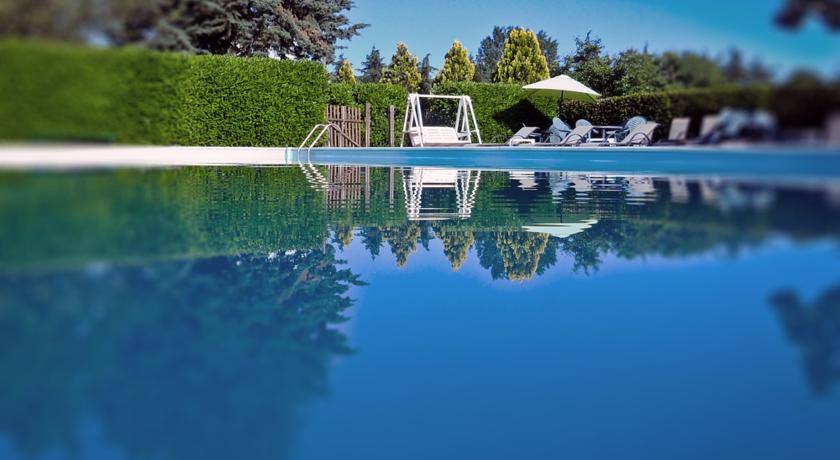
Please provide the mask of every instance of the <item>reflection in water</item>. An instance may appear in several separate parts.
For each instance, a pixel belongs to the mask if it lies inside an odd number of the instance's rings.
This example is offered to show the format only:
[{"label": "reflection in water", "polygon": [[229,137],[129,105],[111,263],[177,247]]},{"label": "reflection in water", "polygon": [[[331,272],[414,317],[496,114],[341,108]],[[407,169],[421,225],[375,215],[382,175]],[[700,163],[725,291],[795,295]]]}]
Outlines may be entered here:
[{"label": "reflection in water", "polygon": [[822,396],[826,395],[833,385],[840,382],[840,283],[828,289],[808,307],[804,304],[794,291],[783,291],[774,295],[771,301],[784,327],[787,337],[802,351],[802,365],[815,394]]},{"label": "reflection in water", "polygon": [[[610,257],[629,260],[657,256],[676,260],[712,252],[729,255],[779,239],[796,242],[837,241],[840,231],[840,210],[835,187],[770,185],[717,179],[670,178],[521,171],[516,172],[305,165],[300,168],[195,168],[67,173],[0,173],[0,318],[0,429],[25,459],[56,452],[71,456],[80,451],[87,425],[99,426],[103,441],[133,458],[282,458],[289,455],[300,409],[326,392],[329,362],[351,350],[337,326],[351,303],[346,290],[362,282],[348,269],[339,269],[335,249],[363,248],[376,263],[389,250],[398,267],[407,266],[416,252],[440,246],[453,272],[472,262],[496,280],[528,283],[565,259],[576,273],[595,273]],[[790,338],[802,350],[805,370],[817,394],[826,394],[839,378],[840,288],[835,288],[806,308],[793,293],[779,293],[772,301]]]},{"label": "reflection in water", "polygon": [[337,269],[333,249],[328,245],[322,250],[276,253],[267,257],[229,256],[134,267],[93,266],[85,271],[39,275],[5,275],[0,278],[0,372],[4,377],[0,399],[0,431],[8,434],[17,450],[27,459],[49,451],[71,453],[79,449],[85,420],[91,417],[102,427],[104,439],[131,458],[183,459],[188,458],[282,458],[289,450],[301,405],[326,391],[326,373],[330,360],[349,351],[345,336],[335,329],[352,300],[345,296],[348,286],[361,283],[349,270]]}]

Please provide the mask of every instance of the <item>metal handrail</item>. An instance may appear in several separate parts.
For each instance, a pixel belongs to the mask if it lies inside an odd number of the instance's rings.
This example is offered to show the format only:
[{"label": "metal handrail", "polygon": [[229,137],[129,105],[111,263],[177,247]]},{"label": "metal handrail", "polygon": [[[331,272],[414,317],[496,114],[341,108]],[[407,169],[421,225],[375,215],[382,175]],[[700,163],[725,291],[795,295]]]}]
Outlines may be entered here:
[{"label": "metal handrail", "polygon": [[307,135],[304,140],[298,148],[298,155],[315,132],[320,129],[320,131],[316,137],[309,144],[307,150],[307,154],[309,154],[314,146],[318,143],[325,132],[332,128],[335,131],[356,147],[361,147],[361,145],[343,132],[339,126],[333,123],[325,123],[321,124],[318,124],[313,127]]}]

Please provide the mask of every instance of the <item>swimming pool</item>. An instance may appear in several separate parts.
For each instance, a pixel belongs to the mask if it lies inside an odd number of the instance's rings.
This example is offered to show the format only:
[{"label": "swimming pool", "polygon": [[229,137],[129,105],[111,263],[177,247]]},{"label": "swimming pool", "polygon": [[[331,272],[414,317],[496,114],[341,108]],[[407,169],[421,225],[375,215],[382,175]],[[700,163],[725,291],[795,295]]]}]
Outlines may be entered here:
[{"label": "swimming pool", "polygon": [[747,170],[714,161],[686,166],[682,160],[636,157],[641,163],[613,162],[545,165],[539,153],[521,150],[523,163],[472,166],[468,157],[440,165],[449,150],[428,158],[367,158],[386,166],[351,165],[346,151],[320,150],[281,167],[188,167],[0,172],[0,458],[309,459],[415,459],[442,458],[837,459],[840,451],[840,174],[829,155],[794,163],[784,157]]}]

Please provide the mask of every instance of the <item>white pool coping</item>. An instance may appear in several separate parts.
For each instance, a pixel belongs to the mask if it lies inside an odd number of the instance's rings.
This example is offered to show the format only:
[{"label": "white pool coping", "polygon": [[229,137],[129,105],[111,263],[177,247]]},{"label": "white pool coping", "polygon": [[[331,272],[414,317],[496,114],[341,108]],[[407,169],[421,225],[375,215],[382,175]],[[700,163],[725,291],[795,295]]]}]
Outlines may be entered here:
[{"label": "white pool coping", "polygon": [[0,145],[0,167],[8,169],[28,169],[32,168],[67,169],[134,167],[249,165],[272,166],[290,164],[290,149],[282,147],[201,147],[166,146],[150,147],[144,146],[80,145],[28,145]]},{"label": "white pool coping", "polygon": [[784,146],[753,146],[734,148],[707,147],[571,148],[484,147],[478,148],[318,148],[309,152],[287,147],[216,147],[20,144],[0,144],[0,170],[63,170],[200,166],[251,166],[264,167],[307,164],[400,167],[433,167],[493,170],[531,170],[653,175],[690,175],[751,177],[778,180],[795,179],[799,181],[840,181],[840,149]]}]

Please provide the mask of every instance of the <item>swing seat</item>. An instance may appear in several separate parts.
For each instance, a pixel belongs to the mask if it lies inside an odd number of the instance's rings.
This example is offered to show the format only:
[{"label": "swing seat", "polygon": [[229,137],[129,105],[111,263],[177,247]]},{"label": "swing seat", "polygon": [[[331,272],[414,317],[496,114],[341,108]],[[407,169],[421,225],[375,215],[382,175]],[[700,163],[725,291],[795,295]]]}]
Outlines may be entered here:
[{"label": "swing seat", "polygon": [[[452,127],[434,126],[425,126],[421,128],[413,128],[405,132],[409,135],[412,146],[419,147],[419,146],[430,147],[447,147],[462,146],[471,144],[471,140],[461,140],[456,130]],[[422,144],[420,133],[422,128]]]}]

